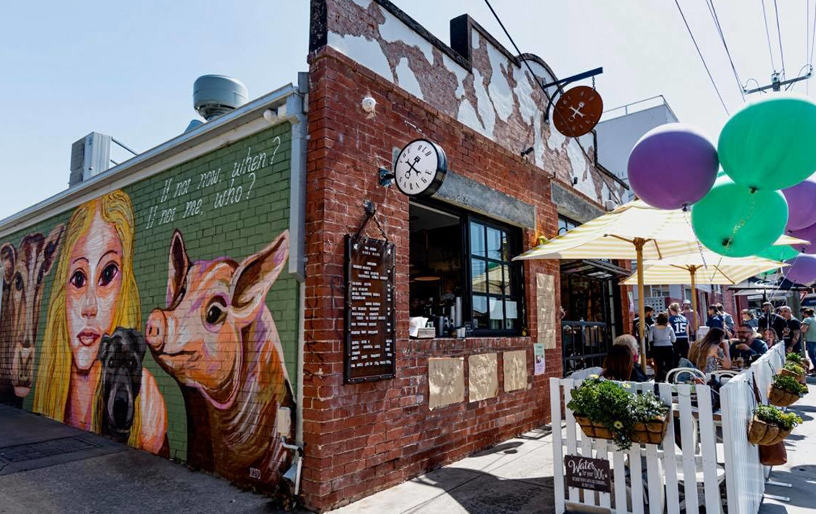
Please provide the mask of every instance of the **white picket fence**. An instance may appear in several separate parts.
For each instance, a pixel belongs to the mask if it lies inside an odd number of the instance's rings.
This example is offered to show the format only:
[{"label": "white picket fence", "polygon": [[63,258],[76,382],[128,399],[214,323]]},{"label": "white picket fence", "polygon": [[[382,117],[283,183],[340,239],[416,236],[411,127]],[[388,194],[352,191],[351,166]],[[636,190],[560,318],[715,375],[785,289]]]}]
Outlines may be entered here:
[{"label": "white picket fence", "polygon": [[[723,512],[723,497],[727,497],[728,514],[756,514],[761,503],[765,482],[765,471],[759,461],[758,448],[747,442],[747,427],[756,404],[753,394],[752,381],[755,376],[763,402],[767,401],[766,394],[773,377],[784,364],[784,345],[777,345],[745,371],[728,381],[721,389],[721,410],[717,413],[712,411],[711,392],[708,386],[696,385],[696,406],[692,401],[692,385],[658,384],[659,394],[666,404],[671,404],[670,419],[679,419],[680,438],[675,438],[676,424],[670,424],[662,445],[634,445],[625,452],[618,451],[614,442],[585,437],[570,410],[562,407],[570,401],[572,390],[581,384],[581,380],[551,379],[551,410],[553,427],[565,427],[561,430],[553,430],[554,490],[556,513],[565,513],[567,503],[608,508],[616,514],[658,514],[662,513],[677,514],[682,510],[697,514],[703,505],[707,513]],[[613,471],[613,493],[605,493],[566,487],[563,465],[564,454],[609,460]],[[655,383],[629,383],[631,391],[654,391]],[[716,427],[722,425],[722,442],[718,442]]]},{"label": "white picket fence", "polygon": [[[554,475],[554,490],[556,513],[565,513],[567,503],[608,508],[617,514],[659,514],[663,512],[678,514],[682,508],[688,513],[699,513],[699,505],[704,505],[709,513],[721,512],[721,499],[720,488],[725,472],[717,463],[715,421],[712,412],[711,395],[709,386],[696,386],[697,406],[692,404],[692,385],[659,384],[659,393],[664,402],[671,404],[670,419],[680,419],[680,445],[675,444],[675,423],[670,423],[662,446],[651,444],[642,445],[634,444],[630,450],[621,452],[613,442],[586,437],[576,423],[572,412],[566,408],[566,418],[562,416],[561,404],[570,402],[571,391],[582,382],[568,379],[551,379],[551,403],[553,426],[558,427],[565,421],[565,429],[553,431],[553,456],[556,469]],[[557,469],[565,454],[610,460],[613,471],[613,494],[570,488],[565,492],[564,470]],[[654,383],[629,383],[632,391],[654,391]]]},{"label": "white picket fence", "polygon": [[729,514],[755,514],[760,507],[765,487],[766,470],[759,461],[758,447],[749,443],[747,439],[747,428],[757,404],[753,390],[753,381],[755,379],[762,403],[767,403],[767,391],[774,375],[784,366],[785,354],[784,344],[777,344],[745,371],[728,381],[721,389],[722,411],[727,414],[723,416],[723,436],[728,495],[728,506]]}]

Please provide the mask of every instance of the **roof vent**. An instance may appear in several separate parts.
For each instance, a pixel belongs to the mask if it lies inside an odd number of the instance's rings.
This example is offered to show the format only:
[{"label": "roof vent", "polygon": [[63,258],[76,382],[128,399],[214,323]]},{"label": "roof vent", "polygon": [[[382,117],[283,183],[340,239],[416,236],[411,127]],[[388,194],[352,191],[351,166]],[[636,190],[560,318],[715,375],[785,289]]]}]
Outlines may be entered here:
[{"label": "roof vent", "polygon": [[222,75],[203,75],[194,82],[194,108],[204,119],[208,121],[216,117],[230,112],[247,103],[248,99],[248,90],[239,80]]}]

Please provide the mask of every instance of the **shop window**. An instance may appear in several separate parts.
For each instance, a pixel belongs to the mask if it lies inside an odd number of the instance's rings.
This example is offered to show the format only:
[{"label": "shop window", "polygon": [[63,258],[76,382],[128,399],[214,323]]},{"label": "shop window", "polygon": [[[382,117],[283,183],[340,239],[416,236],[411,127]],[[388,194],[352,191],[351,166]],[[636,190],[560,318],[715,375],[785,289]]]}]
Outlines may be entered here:
[{"label": "shop window", "polygon": [[[410,288],[411,316],[423,316],[431,319],[436,327],[470,324],[474,335],[518,335],[522,331],[523,319],[521,264],[512,262],[512,258],[521,252],[521,230],[444,205],[411,203],[410,208]],[[449,335],[448,331],[443,332],[438,335]]]}]

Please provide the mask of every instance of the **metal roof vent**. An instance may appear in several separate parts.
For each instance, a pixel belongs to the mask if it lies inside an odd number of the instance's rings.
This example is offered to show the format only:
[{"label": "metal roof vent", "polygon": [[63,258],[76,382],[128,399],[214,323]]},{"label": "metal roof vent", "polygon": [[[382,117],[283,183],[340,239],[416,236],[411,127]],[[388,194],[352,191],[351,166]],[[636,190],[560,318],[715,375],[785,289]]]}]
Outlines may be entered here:
[{"label": "metal roof vent", "polygon": [[222,75],[203,75],[194,82],[194,108],[204,119],[208,121],[216,117],[227,113],[247,103],[248,99],[248,91],[245,85],[236,79]]}]

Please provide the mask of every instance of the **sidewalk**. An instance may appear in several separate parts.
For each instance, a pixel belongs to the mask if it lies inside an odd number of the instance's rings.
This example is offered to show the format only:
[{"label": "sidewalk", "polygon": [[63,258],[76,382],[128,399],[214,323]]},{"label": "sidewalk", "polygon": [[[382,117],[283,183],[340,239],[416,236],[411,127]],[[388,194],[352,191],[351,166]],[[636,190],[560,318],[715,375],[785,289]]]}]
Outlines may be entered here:
[{"label": "sidewalk", "polygon": [[460,514],[549,513],[553,512],[552,448],[549,430],[538,429],[484,451],[336,510],[331,514]]},{"label": "sidewalk", "polygon": [[273,513],[269,498],[236,489],[229,482],[202,472],[194,472],[177,463],[56,422],[0,403],[0,514],[51,513],[94,513],[109,512],[142,514],[153,512],[191,513],[210,512]]},{"label": "sidewalk", "polygon": [[785,514],[812,513],[816,511],[816,500],[813,495],[816,491],[816,379],[808,378],[809,394],[788,409],[803,418],[803,422],[786,441],[788,460],[786,465],[773,468],[770,478],[778,482],[790,483],[792,488],[766,485],[765,494],[790,497],[789,502],[766,499],[759,512],[763,514]]}]

